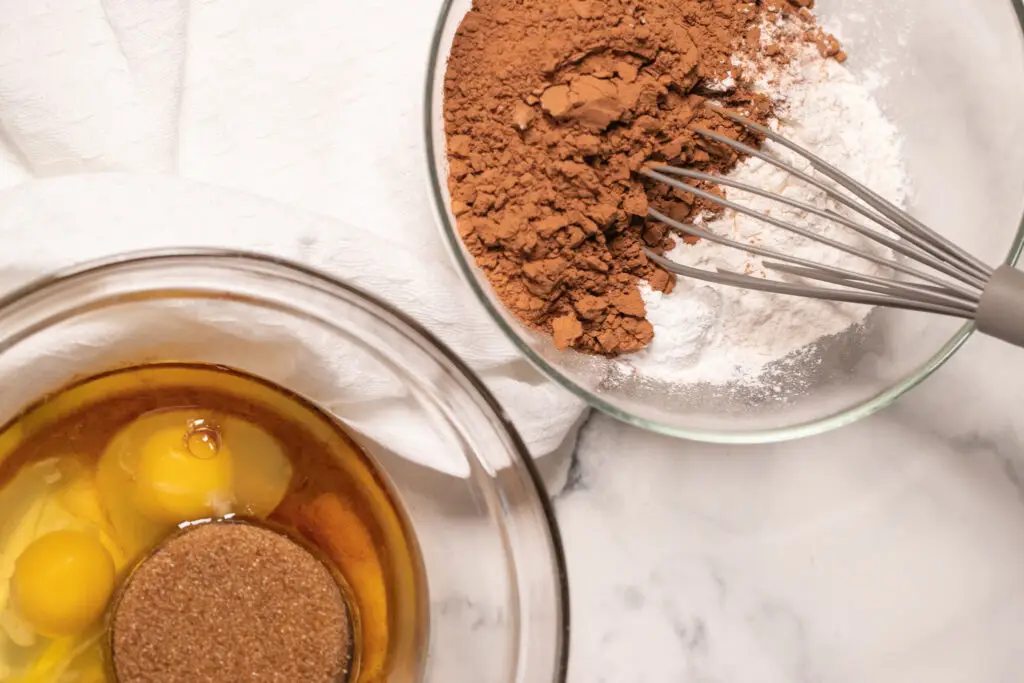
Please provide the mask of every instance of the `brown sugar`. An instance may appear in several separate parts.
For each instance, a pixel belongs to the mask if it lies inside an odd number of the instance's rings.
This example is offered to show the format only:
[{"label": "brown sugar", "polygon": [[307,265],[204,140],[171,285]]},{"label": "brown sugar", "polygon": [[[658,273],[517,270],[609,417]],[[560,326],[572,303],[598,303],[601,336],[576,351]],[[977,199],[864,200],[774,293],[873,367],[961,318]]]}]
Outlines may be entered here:
[{"label": "brown sugar", "polygon": [[687,193],[644,181],[636,172],[646,164],[661,161],[719,175],[729,172],[740,159],[734,151],[697,134],[703,128],[757,146],[761,140],[703,105],[708,98],[765,123],[772,115],[772,102],[747,86],[733,57],[754,57],[761,49],[761,26],[767,15],[780,12],[806,20],[809,32],[814,26],[810,0],[559,0],[475,0],[454,38],[446,73],[444,114],[447,137],[452,208],[462,240],[506,306],[525,324],[550,334],[558,348],[610,355],[639,350],[651,342],[654,333],[637,286],[642,279],[660,291],[671,291],[674,278],[647,259],[644,246],[661,253],[675,244],[666,226],[647,220],[649,205],[684,223],[716,207]]},{"label": "brown sugar", "polygon": [[112,637],[113,663],[119,683],[240,683],[244,681],[332,683],[346,680],[352,646],[352,629],[346,601],[330,570],[315,556],[283,534],[247,523],[225,522],[199,525],[174,536],[135,570],[122,592],[113,614]]}]

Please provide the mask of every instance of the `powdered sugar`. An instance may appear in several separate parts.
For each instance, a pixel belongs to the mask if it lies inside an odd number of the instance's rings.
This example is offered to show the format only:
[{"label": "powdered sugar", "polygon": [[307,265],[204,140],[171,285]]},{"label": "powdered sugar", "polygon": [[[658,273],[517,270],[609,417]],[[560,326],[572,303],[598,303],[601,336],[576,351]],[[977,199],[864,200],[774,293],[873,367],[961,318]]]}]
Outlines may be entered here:
[{"label": "powdered sugar", "polygon": [[[689,281],[681,278],[675,291],[668,295],[642,288],[656,336],[649,348],[622,360],[623,370],[651,380],[686,384],[775,383],[778,379],[778,368],[767,374],[766,367],[860,326],[871,311],[868,307],[802,299]],[[907,185],[898,130],[885,118],[873,96],[872,77],[858,77],[834,60],[822,59],[812,47],[795,47],[791,62],[783,68],[755,67],[753,71],[761,74],[758,87],[781,100],[779,129],[784,135],[821,156],[899,205],[906,200]],[[708,226],[714,232],[742,243],[758,245],[818,262],[868,274],[879,274],[883,267],[749,217],[729,212]],[[820,191],[763,161],[751,157],[735,170],[731,177],[821,209],[828,209],[853,219],[857,215]],[[669,257],[680,263],[709,270],[722,269],[770,279],[792,279],[765,270],[760,257],[704,240],[695,245],[679,244]],[[849,229],[797,209],[728,188],[729,199],[851,245],[886,256],[884,249]],[[809,163],[769,142],[765,148],[813,176]],[[769,40],[783,28],[772,26],[765,33]]]}]

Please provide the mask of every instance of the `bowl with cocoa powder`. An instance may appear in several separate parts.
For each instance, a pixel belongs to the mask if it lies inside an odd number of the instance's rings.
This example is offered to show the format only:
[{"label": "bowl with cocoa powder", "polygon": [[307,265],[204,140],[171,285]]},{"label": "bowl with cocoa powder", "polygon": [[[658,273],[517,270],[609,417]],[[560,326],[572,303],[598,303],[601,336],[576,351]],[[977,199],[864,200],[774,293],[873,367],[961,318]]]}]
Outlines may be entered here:
[{"label": "bowl with cocoa powder", "polygon": [[[687,265],[777,279],[756,255],[676,234],[647,216],[650,209],[738,241],[846,268],[854,257],[666,186],[653,184],[637,173],[649,163],[664,163],[731,178],[776,192],[826,212],[848,213],[823,191],[696,133],[706,129],[799,163],[796,158],[716,112],[709,102],[773,127],[915,215],[990,264],[1016,263],[1024,237],[1024,76],[1024,7],[1019,0],[946,0],[928,3],[881,0],[568,0],[446,0],[434,38],[425,107],[428,164],[439,224],[458,269],[496,321],[535,365],[601,410],[637,425],[681,437],[720,442],[765,442],[812,435],[850,422],[886,406],[939,368],[971,336],[972,326],[925,314],[798,299],[676,278],[646,258],[645,248]],[[844,228],[825,218],[725,187],[725,198],[828,237]]]}]

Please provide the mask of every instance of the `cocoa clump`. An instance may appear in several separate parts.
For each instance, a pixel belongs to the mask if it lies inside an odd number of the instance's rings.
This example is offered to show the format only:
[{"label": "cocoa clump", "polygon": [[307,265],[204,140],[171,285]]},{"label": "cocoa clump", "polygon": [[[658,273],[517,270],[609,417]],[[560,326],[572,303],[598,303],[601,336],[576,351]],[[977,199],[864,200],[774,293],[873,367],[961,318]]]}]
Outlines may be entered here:
[{"label": "cocoa clump", "polygon": [[[463,241],[506,306],[522,321],[553,336],[557,347],[611,356],[644,348],[654,337],[637,284],[643,280],[659,291],[670,292],[675,279],[646,258],[644,246],[660,254],[675,244],[666,227],[646,220],[650,207],[683,222],[717,208],[686,193],[643,180],[636,172],[650,162],[664,162],[716,174],[728,173],[741,159],[733,150],[696,133],[703,128],[757,147],[763,141],[703,104],[708,98],[763,123],[772,116],[772,102],[744,85],[733,58],[761,53],[761,25],[769,13],[809,13],[812,0],[494,0],[475,0],[454,38],[446,73],[444,115],[448,144],[450,200]],[[825,50],[839,49],[815,33]]]}]

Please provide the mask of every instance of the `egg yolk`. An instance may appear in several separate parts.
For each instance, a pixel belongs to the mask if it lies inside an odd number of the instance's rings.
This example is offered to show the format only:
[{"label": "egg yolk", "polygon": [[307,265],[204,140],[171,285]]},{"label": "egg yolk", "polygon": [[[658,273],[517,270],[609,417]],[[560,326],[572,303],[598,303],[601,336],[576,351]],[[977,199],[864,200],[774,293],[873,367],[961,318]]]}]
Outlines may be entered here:
[{"label": "egg yolk", "polygon": [[135,478],[135,499],[138,509],[147,517],[158,522],[170,524],[223,514],[232,502],[233,459],[229,448],[220,442],[219,435],[212,429],[205,437],[201,430],[187,433],[178,425],[154,428],[141,444]]},{"label": "egg yolk", "polygon": [[114,589],[115,574],[113,560],[98,538],[84,531],[61,530],[47,534],[33,541],[16,560],[12,583],[12,591],[18,615],[39,633],[52,637],[76,635],[94,622],[104,611]]}]

